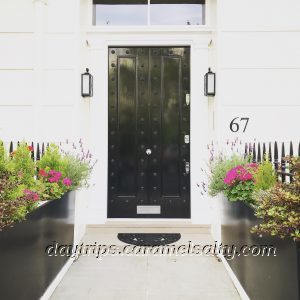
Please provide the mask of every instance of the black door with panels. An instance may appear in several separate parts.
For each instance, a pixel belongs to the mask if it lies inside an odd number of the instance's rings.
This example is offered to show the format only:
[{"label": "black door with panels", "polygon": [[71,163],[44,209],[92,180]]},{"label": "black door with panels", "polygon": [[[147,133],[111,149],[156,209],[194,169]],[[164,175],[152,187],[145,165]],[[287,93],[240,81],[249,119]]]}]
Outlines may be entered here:
[{"label": "black door with panels", "polygon": [[114,47],[109,49],[109,88],[108,161],[108,218],[190,218],[190,47],[137,47],[125,48]]}]

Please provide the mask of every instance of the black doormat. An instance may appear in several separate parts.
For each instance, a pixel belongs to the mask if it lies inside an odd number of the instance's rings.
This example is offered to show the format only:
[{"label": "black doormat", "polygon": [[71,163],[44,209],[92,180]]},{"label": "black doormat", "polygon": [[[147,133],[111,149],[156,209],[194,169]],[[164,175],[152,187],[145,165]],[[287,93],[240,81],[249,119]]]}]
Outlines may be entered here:
[{"label": "black doormat", "polygon": [[118,235],[118,239],[123,242],[127,244],[130,244],[140,246],[157,246],[171,244],[177,241],[181,238],[181,234],[177,233],[119,233]]}]

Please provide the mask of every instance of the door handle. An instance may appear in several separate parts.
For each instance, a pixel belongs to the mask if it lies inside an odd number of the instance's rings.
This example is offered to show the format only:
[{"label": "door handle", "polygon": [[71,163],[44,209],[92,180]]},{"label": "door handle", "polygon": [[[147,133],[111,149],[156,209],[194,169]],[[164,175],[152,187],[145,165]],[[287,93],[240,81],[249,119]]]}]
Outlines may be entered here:
[{"label": "door handle", "polygon": [[148,148],[147,150],[146,148],[146,153],[149,157],[150,154],[151,156],[152,150]]},{"label": "door handle", "polygon": [[185,173],[188,174],[190,173],[190,163],[189,162],[185,162]]}]

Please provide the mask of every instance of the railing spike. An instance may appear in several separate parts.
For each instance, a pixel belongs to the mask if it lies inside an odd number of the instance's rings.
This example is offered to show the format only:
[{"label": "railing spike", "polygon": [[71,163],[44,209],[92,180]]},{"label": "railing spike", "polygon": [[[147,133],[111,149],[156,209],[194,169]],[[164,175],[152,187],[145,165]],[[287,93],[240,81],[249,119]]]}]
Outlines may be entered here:
[{"label": "railing spike", "polygon": [[281,169],[282,175],[281,173],[282,182],[285,182],[286,178],[285,174],[284,174],[286,170],[285,152],[285,146],[283,141],[282,145],[281,154]]},{"label": "railing spike", "polygon": [[245,144],[244,157],[246,158],[248,154],[248,145],[246,142]]},{"label": "railing spike", "polygon": [[253,157],[252,162],[255,163],[256,163],[256,146],[254,142],[253,147]]},{"label": "railing spike", "polygon": [[290,143],[290,149],[289,156],[292,157],[293,157],[293,144],[291,140]]},{"label": "railing spike", "polygon": [[40,147],[38,142],[37,145],[36,157],[36,161],[39,161],[40,159]]},{"label": "railing spike", "polygon": [[266,146],[264,141],[263,146],[263,161],[264,161],[267,159],[266,154],[267,156],[266,151]]},{"label": "railing spike", "polygon": [[35,160],[34,149],[34,144],[32,141],[31,146],[31,157],[33,161]]},{"label": "railing spike", "polygon": [[278,146],[276,141],[275,140],[274,149],[274,164],[275,170],[277,173],[278,167]]},{"label": "railing spike", "polygon": [[[290,147],[289,151],[290,149],[289,154],[290,158],[294,157],[293,156],[293,143],[294,142],[290,141]],[[290,182],[293,182],[293,176],[291,174],[290,163],[289,166],[289,174],[290,174],[289,176]]]},{"label": "railing spike", "polygon": [[271,142],[269,142],[269,146],[268,155],[269,162],[272,162],[272,149]]},{"label": "railing spike", "polygon": [[13,142],[12,141],[10,142],[9,153],[12,154],[13,152]]},{"label": "railing spike", "polygon": [[261,150],[260,143],[258,143],[258,147],[257,160],[258,163],[261,163],[262,159],[261,158]]}]

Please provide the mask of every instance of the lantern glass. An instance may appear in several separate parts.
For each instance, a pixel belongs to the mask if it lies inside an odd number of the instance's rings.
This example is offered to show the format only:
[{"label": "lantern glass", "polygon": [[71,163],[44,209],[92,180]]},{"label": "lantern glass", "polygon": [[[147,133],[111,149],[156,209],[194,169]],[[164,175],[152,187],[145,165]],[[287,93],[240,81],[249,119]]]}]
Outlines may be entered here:
[{"label": "lantern glass", "polygon": [[86,72],[81,75],[81,91],[82,97],[91,97],[93,94],[93,76],[89,73],[89,69],[86,69]]},{"label": "lantern glass", "polygon": [[210,94],[214,94],[215,92],[215,75],[212,73],[208,73],[207,82],[207,93]]},{"label": "lantern glass", "polygon": [[89,88],[90,84],[90,80],[89,75],[83,75],[83,84],[82,93],[85,94],[89,94],[90,89]]},{"label": "lantern glass", "polygon": [[216,87],[215,73],[212,72],[210,68],[209,68],[208,72],[205,75],[205,96],[215,96],[215,85]]}]

